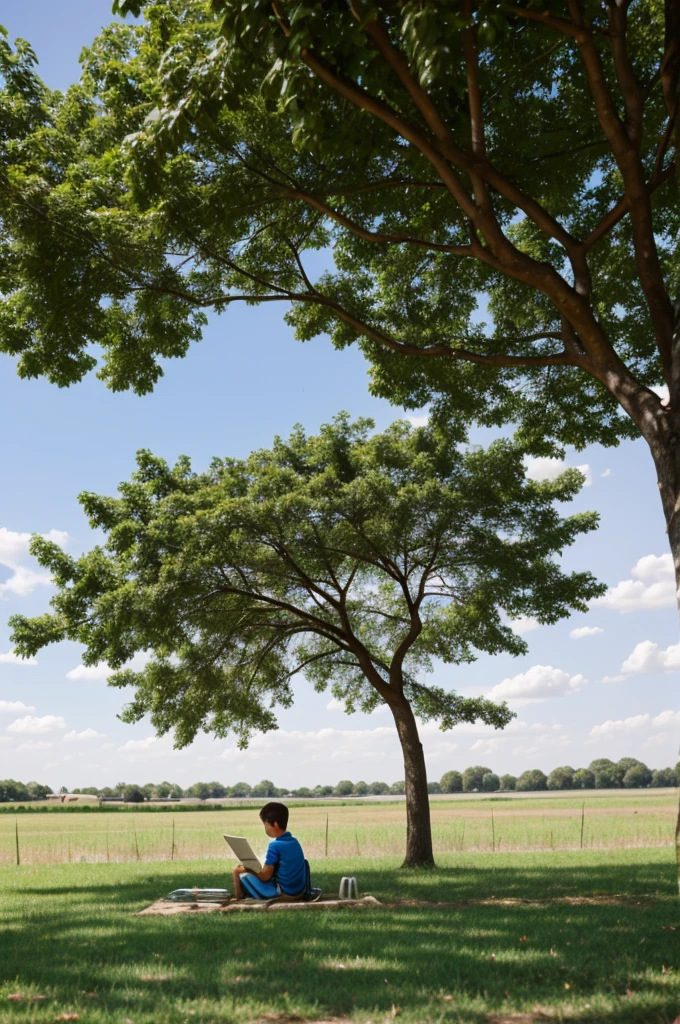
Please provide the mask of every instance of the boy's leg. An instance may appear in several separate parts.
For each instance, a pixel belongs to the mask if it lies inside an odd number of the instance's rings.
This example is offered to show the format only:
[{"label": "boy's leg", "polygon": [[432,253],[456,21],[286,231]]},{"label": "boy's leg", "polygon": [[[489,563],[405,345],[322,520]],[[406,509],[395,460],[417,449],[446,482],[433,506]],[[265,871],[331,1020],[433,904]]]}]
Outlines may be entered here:
[{"label": "boy's leg", "polygon": [[234,868],[232,873],[234,892],[234,897],[237,899],[243,899],[243,892],[240,880],[241,876],[237,868]]}]

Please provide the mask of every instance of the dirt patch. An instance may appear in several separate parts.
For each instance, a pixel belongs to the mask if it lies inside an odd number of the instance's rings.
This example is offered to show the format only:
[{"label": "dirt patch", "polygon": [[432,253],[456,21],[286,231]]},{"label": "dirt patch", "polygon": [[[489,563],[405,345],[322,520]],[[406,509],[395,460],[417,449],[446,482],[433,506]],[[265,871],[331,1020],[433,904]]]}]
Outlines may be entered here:
[{"label": "dirt patch", "polygon": [[232,901],[228,903],[198,902],[176,902],[162,898],[140,912],[135,916],[175,916],[179,914],[251,912],[267,913],[296,911],[305,912],[343,908],[356,909],[376,907],[382,905],[375,897],[366,896],[356,900],[321,899],[315,902],[297,903],[280,903],[268,901]]}]

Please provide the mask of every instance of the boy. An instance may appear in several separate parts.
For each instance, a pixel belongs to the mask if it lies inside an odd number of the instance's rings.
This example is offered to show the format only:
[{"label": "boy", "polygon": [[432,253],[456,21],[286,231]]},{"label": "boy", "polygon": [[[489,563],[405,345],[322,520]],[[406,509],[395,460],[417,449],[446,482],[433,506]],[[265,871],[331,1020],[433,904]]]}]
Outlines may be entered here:
[{"label": "boy", "polygon": [[240,900],[245,896],[261,899],[271,899],[281,895],[302,897],[307,889],[307,866],[299,841],[287,831],[289,812],[286,806],[277,802],[269,802],[258,812],[267,835],[272,840],[269,844],[263,868],[258,874],[250,871],[240,864],[233,870],[234,897]]}]

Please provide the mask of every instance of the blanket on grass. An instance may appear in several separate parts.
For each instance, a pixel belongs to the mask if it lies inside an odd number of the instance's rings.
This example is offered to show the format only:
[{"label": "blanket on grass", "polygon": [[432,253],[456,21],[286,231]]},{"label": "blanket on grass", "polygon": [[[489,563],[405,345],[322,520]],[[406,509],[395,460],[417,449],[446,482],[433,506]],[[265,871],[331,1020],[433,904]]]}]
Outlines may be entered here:
[{"label": "blanket on grass", "polygon": [[356,899],[322,898],[315,902],[283,902],[248,899],[228,902],[175,902],[164,898],[156,901],[148,907],[138,912],[136,916],[172,916],[185,913],[209,913],[220,912],[224,913],[256,911],[262,912],[289,911],[306,911],[335,909],[343,907],[360,908],[380,906],[380,901],[371,895]]}]

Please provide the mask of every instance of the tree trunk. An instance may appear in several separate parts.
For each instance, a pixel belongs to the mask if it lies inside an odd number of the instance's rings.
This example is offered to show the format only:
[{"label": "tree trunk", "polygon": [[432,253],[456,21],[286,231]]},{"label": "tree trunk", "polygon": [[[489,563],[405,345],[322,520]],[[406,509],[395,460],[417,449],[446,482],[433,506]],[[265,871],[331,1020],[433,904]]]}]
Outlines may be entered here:
[{"label": "tree trunk", "polygon": [[[660,436],[648,441],[655,464],[660,495],[666,523],[669,544],[674,564],[676,588],[676,598],[680,609],[680,421],[680,417],[669,408],[665,424],[666,430]],[[680,806],[679,804],[675,835],[676,857],[678,886],[680,891]]]},{"label": "tree trunk", "polygon": [[426,770],[423,749],[419,736],[416,721],[409,703],[403,697],[397,705],[391,705],[403,755],[405,774],[405,797],[407,817],[407,831],[406,854],[402,867],[434,867],[429,801]]}]

